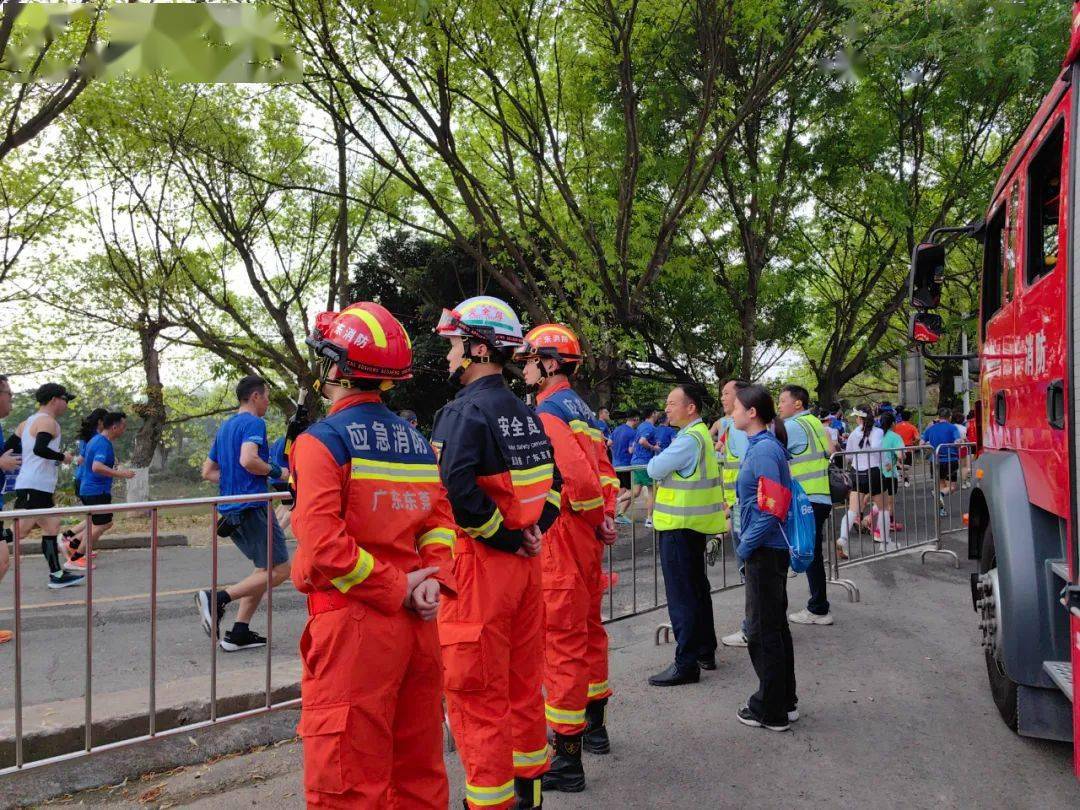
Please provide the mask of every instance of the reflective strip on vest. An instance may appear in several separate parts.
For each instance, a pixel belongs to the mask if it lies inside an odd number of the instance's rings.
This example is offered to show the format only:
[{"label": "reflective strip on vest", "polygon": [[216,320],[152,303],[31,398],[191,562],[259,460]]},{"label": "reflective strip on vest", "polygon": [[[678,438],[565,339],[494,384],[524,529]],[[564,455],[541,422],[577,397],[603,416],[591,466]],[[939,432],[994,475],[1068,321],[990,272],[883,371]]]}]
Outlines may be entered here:
[{"label": "reflective strip on vest", "polygon": [[688,529],[708,534],[713,534],[727,530],[727,519],[722,507],[724,500],[721,473],[714,453],[710,452],[712,447],[711,437],[703,423],[699,422],[685,430],[697,442],[699,449],[698,462],[691,476],[683,477],[676,473],[659,482],[653,509],[653,524],[657,531]]},{"label": "reflective strip on vest", "polygon": [[794,417],[807,435],[807,444],[803,452],[792,457],[789,465],[792,478],[801,483],[807,495],[829,495],[828,469],[829,458],[824,430],[819,423],[815,425],[806,417]]},{"label": "reflective strip on vest", "polygon": [[361,458],[352,458],[351,477],[355,480],[375,480],[408,483],[438,483],[440,480],[437,466],[433,464],[400,463],[383,461],[373,461]]},{"label": "reflective strip on vest", "polygon": [[358,559],[352,571],[344,576],[331,579],[331,583],[342,593],[346,593],[354,586],[362,583],[373,572],[375,561],[372,555],[361,547],[358,551]]},{"label": "reflective strip on vest", "polygon": [[493,806],[514,799],[514,780],[510,781],[500,786],[490,787],[477,786],[466,783],[466,798],[470,803],[480,806]]},{"label": "reflective strip on vest", "polygon": [[524,486],[541,482],[545,479],[553,477],[554,466],[553,462],[530,468],[519,470],[510,470],[511,481],[516,486]]}]

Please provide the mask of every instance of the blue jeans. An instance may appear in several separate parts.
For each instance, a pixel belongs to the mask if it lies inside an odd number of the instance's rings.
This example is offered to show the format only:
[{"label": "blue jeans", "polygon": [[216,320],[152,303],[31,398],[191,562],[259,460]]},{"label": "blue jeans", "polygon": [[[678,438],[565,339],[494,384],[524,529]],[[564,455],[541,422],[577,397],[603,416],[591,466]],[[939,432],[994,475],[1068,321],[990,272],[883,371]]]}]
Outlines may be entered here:
[{"label": "blue jeans", "polygon": [[825,615],[829,613],[830,607],[827,597],[827,578],[824,565],[823,552],[823,542],[824,528],[832,511],[832,506],[813,502],[812,506],[814,511],[816,529],[814,558],[806,572],[810,593],[807,609],[810,613],[817,615]]},{"label": "blue jeans", "polygon": [[705,558],[706,534],[686,529],[658,531],[661,563],[664,576],[669,615],[676,640],[675,664],[682,670],[695,669],[700,659],[714,656],[717,645],[714,624],[710,584],[707,577]]}]

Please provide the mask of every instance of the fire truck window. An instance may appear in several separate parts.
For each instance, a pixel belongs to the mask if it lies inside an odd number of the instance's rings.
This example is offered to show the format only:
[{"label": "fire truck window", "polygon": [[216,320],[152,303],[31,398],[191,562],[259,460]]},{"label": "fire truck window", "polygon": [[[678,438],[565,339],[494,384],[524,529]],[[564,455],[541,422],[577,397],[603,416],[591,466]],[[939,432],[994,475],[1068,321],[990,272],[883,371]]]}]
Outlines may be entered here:
[{"label": "fire truck window", "polygon": [[1005,248],[1003,241],[1006,235],[1005,226],[1005,206],[1000,206],[991,217],[986,232],[984,244],[984,259],[981,313],[981,319],[984,327],[988,320],[1001,308],[1001,297],[1002,262]]},{"label": "fire truck window", "polygon": [[1063,123],[1060,119],[1054,130],[1046,139],[1031,163],[1028,175],[1027,220],[1027,255],[1026,279],[1029,284],[1057,268],[1059,247],[1059,215],[1061,199],[1061,171],[1063,140]]},{"label": "fire truck window", "polygon": [[1017,258],[1019,247],[1019,181],[1013,183],[1009,195],[1006,229],[1003,234],[1002,243],[1002,253],[1004,272],[1001,294],[1005,302],[1011,301],[1014,296]]}]

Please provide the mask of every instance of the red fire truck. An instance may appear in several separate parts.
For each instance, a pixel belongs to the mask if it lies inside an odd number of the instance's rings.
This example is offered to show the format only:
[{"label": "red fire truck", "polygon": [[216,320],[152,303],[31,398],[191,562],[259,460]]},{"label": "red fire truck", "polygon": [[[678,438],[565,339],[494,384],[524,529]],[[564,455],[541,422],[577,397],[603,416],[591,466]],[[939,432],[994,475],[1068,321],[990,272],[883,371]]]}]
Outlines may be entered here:
[{"label": "red fire truck", "polygon": [[[1078,510],[1080,425],[1080,188],[1080,5],[1074,5],[1072,36],[1064,67],[1011,156],[995,188],[985,219],[965,227],[939,229],[914,251],[910,281],[913,310],[912,335],[929,358],[954,357],[929,352],[942,333],[942,319],[932,311],[939,305],[948,244],[960,236],[973,236],[983,244],[979,338],[978,457],[969,510],[968,557],[979,562],[971,583],[973,604],[979,616],[990,689],[1002,718],[1021,735],[1066,741],[1080,741],[1080,715],[1074,695],[1080,661],[1080,514]],[[1080,745],[1074,743],[1074,766],[1080,778]]]}]

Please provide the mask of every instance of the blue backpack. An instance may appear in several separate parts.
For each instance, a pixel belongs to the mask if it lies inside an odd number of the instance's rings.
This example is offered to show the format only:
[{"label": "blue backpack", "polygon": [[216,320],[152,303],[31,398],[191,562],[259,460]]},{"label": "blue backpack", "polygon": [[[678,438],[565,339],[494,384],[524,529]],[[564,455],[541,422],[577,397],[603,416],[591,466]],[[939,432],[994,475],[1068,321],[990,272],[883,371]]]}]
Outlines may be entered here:
[{"label": "blue backpack", "polygon": [[812,504],[800,483],[792,478],[790,489],[792,496],[786,521],[781,528],[789,548],[791,569],[797,573],[803,573],[808,569],[814,557],[816,538],[816,523]]}]

